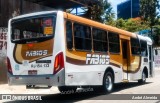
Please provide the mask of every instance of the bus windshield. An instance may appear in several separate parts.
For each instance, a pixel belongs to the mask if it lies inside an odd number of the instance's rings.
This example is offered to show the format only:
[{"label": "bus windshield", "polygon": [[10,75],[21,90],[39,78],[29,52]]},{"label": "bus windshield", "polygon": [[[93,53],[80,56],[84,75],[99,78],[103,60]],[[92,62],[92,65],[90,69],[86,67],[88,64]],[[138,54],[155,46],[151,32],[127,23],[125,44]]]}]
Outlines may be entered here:
[{"label": "bus windshield", "polygon": [[56,19],[56,15],[51,15],[53,16],[46,16],[27,18],[25,19],[13,20],[11,24],[12,28],[11,37],[11,41],[16,43],[20,43],[35,42],[39,42],[47,40],[54,37],[55,27]]}]

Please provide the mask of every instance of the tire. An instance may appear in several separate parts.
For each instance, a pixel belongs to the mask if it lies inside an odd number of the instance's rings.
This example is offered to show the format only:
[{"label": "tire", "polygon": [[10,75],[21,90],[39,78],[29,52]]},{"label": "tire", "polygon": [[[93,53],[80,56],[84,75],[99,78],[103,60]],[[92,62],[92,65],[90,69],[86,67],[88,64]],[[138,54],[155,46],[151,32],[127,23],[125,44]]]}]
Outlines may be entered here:
[{"label": "tire", "polygon": [[32,86],[33,85],[26,85],[26,89],[30,89]]},{"label": "tire", "polygon": [[48,89],[52,87],[53,86],[49,86],[47,87]]},{"label": "tire", "polygon": [[71,93],[75,93],[77,89],[77,87],[71,86],[58,86],[58,90],[62,93],[67,92]]},{"label": "tire", "polygon": [[28,89],[35,88],[35,85],[26,85],[26,89]]},{"label": "tire", "polygon": [[103,81],[103,85],[102,88],[104,93],[108,93],[112,91],[113,89],[114,84],[113,81],[114,81],[113,78],[113,74],[110,72],[106,72],[108,73],[105,73]]},{"label": "tire", "polygon": [[138,80],[138,83],[142,84],[146,83],[146,74],[143,70],[142,77],[142,79]]}]

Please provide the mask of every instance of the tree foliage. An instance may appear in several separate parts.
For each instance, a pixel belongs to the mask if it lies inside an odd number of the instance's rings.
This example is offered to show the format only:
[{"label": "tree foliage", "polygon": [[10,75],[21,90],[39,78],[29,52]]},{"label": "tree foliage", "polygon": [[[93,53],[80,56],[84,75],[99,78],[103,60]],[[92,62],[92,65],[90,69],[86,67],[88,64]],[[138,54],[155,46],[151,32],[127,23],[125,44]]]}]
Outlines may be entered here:
[{"label": "tree foliage", "polygon": [[[114,20],[115,16],[114,12],[113,12],[111,4],[107,1],[109,0],[99,0],[99,4],[94,4],[93,3],[92,8],[89,8],[87,13],[88,17],[96,21],[97,21],[108,24],[109,25],[125,30],[132,32],[135,32],[143,30],[151,30],[151,32],[149,36],[154,40],[155,45],[160,45],[160,18],[159,20],[160,16],[159,13],[157,11],[158,8],[160,12],[160,6],[159,4],[160,0],[140,0],[140,17],[138,18],[130,19],[126,20],[122,19]],[[155,32],[152,32],[153,31]]]},{"label": "tree foliage", "polygon": [[160,0],[140,0],[140,15],[142,19],[148,22],[149,22],[150,27],[151,27],[157,24],[159,19],[159,16],[157,10],[158,9],[160,8],[159,1]]},{"label": "tree foliage", "polygon": [[139,18],[125,20],[121,18],[121,19],[116,20],[107,22],[105,23],[107,24],[121,29],[132,32],[135,32],[147,29],[149,29],[149,23],[145,22]]},{"label": "tree foliage", "polygon": [[150,36],[153,40],[154,42],[154,46],[159,46],[160,44],[160,27],[159,23],[160,25],[160,19],[159,21],[160,15],[158,11],[159,8],[160,10],[160,7],[159,0],[140,0],[140,12],[141,18],[145,21],[149,23],[149,26],[151,30]]},{"label": "tree foliage", "polygon": [[88,9],[87,14],[86,12],[87,17],[91,18],[93,20],[104,23],[106,21],[111,21],[115,16],[115,15],[112,9],[113,9],[111,5],[108,1],[109,0],[99,0],[99,3],[98,4],[94,4]]},{"label": "tree foliage", "polygon": [[[160,25],[155,25],[153,28],[153,32],[151,37],[153,38],[154,42],[154,46],[160,46]],[[159,21],[160,23],[160,20]]]}]

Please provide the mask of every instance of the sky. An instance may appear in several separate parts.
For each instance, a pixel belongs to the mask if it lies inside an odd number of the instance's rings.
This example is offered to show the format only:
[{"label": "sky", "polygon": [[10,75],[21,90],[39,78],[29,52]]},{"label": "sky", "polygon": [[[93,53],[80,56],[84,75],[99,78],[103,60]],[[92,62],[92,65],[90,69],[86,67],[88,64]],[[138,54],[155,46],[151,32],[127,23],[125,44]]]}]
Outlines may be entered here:
[{"label": "sky", "polygon": [[[108,0],[108,2],[110,2],[113,8],[114,14],[115,12],[115,16],[117,19],[117,5],[125,1],[128,1],[126,0]],[[159,3],[160,5],[160,2]],[[159,11],[160,13],[160,10]]]},{"label": "sky", "polygon": [[117,17],[117,5],[121,3],[122,2],[127,1],[125,0],[108,0],[108,2],[110,2],[113,8],[113,10],[115,13],[116,19]]},{"label": "sky", "polygon": [[[108,2],[110,2],[113,8],[113,10],[115,14],[116,18],[117,16],[117,5],[125,1],[128,1],[126,0],[108,0]],[[75,13],[77,11],[73,10],[72,13]],[[81,10],[80,9],[80,11],[81,11]]]}]

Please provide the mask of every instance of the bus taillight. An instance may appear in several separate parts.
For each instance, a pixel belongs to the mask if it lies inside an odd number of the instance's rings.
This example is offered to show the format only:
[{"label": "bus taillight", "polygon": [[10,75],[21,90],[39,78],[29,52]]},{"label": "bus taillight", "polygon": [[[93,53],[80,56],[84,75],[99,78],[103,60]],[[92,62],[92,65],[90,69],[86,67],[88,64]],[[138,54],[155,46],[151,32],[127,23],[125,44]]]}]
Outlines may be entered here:
[{"label": "bus taillight", "polygon": [[56,54],[54,65],[54,74],[55,74],[63,68],[64,68],[64,62],[63,53],[61,51],[57,56]]},{"label": "bus taillight", "polygon": [[10,74],[14,74],[12,72],[11,64],[9,58],[7,56],[7,65],[8,71]]}]

